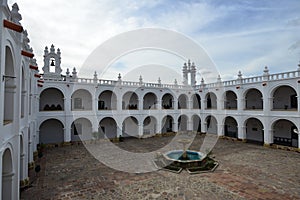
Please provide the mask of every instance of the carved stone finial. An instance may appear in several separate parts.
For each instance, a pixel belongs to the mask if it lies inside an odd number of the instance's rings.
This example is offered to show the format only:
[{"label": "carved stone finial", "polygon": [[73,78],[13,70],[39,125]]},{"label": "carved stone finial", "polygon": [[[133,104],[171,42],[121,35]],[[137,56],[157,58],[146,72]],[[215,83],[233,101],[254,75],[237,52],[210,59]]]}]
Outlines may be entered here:
[{"label": "carved stone finial", "polygon": [[202,78],[201,81],[201,85],[204,85],[204,78]]},{"label": "carved stone finial", "polygon": [[38,66],[37,61],[35,58],[31,58],[30,60],[30,64],[34,66]]},{"label": "carved stone finial", "polygon": [[77,78],[77,72],[75,66],[73,69],[72,76],[73,78]]},{"label": "carved stone finial", "polygon": [[94,73],[94,78],[93,79],[94,83],[97,83],[98,79],[96,70]]},{"label": "carved stone finial", "polygon": [[263,71],[265,75],[268,75],[269,74],[269,70],[267,66],[265,66],[264,71]]},{"label": "carved stone finial", "polygon": [[53,44],[52,43],[50,50],[51,53],[55,53],[55,49]]},{"label": "carved stone finial", "polygon": [[58,53],[56,54],[61,55],[60,49],[58,47],[57,52]]},{"label": "carved stone finial", "polygon": [[240,70],[238,73],[238,79],[242,79],[242,74]]},{"label": "carved stone finial", "polygon": [[30,44],[29,46],[30,39],[29,41],[27,30],[24,30],[23,33],[23,49],[27,51],[30,51]]},{"label": "carved stone finial", "polygon": [[192,62],[191,70],[192,68],[192,70],[196,70],[196,67],[194,62]]},{"label": "carved stone finial", "polygon": [[175,85],[178,85],[177,79],[175,79],[174,82]]},{"label": "carved stone finial", "polygon": [[221,78],[219,74],[217,80],[219,82],[221,82]]},{"label": "carved stone finial", "polygon": [[44,56],[45,55],[49,53],[48,48],[46,45],[44,52]]},{"label": "carved stone finial", "polygon": [[298,66],[298,71],[300,71],[300,60]]},{"label": "carved stone finial", "polygon": [[70,72],[68,67],[66,71],[66,76],[69,77],[70,76]]},{"label": "carved stone finial", "polygon": [[123,80],[121,78],[121,74],[119,72],[118,77],[118,81],[119,81]]},{"label": "carved stone finial", "polygon": [[19,8],[17,4],[18,3],[14,3],[12,7],[11,14],[11,20],[15,23],[20,25],[20,21],[22,20],[22,17],[20,13],[19,12]]},{"label": "carved stone finial", "polygon": [[161,84],[161,80],[159,76],[158,80],[158,84]]},{"label": "carved stone finial", "polygon": [[143,79],[141,75],[140,75],[139,79],[139,83],[142,84],[143,83]]}]

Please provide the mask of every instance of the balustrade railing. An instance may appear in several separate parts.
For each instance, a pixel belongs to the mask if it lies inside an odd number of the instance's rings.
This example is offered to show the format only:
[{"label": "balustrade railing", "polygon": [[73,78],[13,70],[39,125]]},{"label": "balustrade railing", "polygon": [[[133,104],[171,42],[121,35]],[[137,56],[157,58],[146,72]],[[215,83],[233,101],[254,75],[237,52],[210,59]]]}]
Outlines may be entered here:
[{"label": "balustrade railing", "polygon": [[[129,81],[121,81],[111,80],[99,79],[79,78],[65,77],[57,78],[47,77],[42,78],[46,81],[53,82],[61,82],[65,81],[68,82],[72,82],[91,84],[96,83],[100,85],[113,85],[113,86],[118,84],[122,86],[128,86],[141,87],[139,86],[154,88],[163,88],[182,89],[190,87],[190,86],[174,84],[169,84],[149,83],[145,83]],[[205,87],[206,88],[215,88],[221,86],[232,86],[240,84],[246,84],[257,83],[265,81],[268,81],[281,80],[300,77],[300,72],[298,71],[289,71],[291,72],[286,72],[267,75],[258,76],[254,77],[243,78],[239,80],[231,80],[220,82],[209,83],[202,85],[197,85],[193,88],[198,90]]]}]

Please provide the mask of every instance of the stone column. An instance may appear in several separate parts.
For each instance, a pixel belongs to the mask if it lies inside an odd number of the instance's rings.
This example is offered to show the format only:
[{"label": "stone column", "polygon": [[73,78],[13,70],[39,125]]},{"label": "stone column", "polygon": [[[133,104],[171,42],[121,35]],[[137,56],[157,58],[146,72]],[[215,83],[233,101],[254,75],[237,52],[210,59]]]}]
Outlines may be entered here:
[{"label": "stone column", "polygon": [[173,132],[178,132],[178,124],[177,120],[174,120],[172,125],[173,127],[172,126]]},{"label": "stone column", "polygon": [[187,103],[187,109],[193,109],[193,100],[188,100]]},{"label": "stone column", "polygon": [[159,99],[156,101],[155,108],[156,109],[157,109],[161,110],[162,108],[162,101],[163,100]]},{"label": "stone column", "polygon": [[224,124],[218,124],[217,127],[217,135],[219,136],[223,136],[224,134],[223,129],[224,131]]},{"label": "stone column", "polygon": [[244,126],[238,126],[238,139],[240,139],[244,141],[246,140],[246,127]]},{"label": "stone column", "polygon": [[122,136],[122,127],[117,126],[117,137],[120,138],[118,137]]},{"label": "stone column", "polygon": [[203,107],[201,106],[204,110],[207,109],[207,100],[205,99],[202,101],[200,102],[203,102]]},{"label": "stone column", "polygon": [[161,128],[162,130],[161,124],[161,120],[158,119],[156,125],[156,133],[159,134],[161,133]]},{"label": "stone column", "polygon": [[187,125],[187,129],[188,131],[192,131],[193,129],[193,120],[189,119],[188,118]]},{"label": "stone column", "polygon": [[271,146],[269,145],[273,143],[273,129],[267,130],[268,129],[264,129],[264,146]]},{"label": "stone column", "polygon": [[143,110],[143,103],[144,99],[143,98],[139,98],[141,99],[138,99],[138,110]]},{"label": "stone column", "polygon": [[64,142],[70,142],[71,140],[71,128],[66,128],[62,129],[64,130]]},{"label": "stone column", "polygon": [[245,98],[242,98],[237,101],[237,106],[239,111],[243,111],[245,108]]},{"label": "stone column", "polygon": [[172,101],[173,107],[174,110],[178,110],[178,100],[177,99]]},{"label": "stone column", "polygon": [[143,136],[143,122],[139,122],[138,127],[138,136],[141,137]]},{"label": "stone column", "polygon": [[206,133],[207,131],[207,122],[204,120],[206,119],[202,120],[201,121],[201,131],[202,133]]}]

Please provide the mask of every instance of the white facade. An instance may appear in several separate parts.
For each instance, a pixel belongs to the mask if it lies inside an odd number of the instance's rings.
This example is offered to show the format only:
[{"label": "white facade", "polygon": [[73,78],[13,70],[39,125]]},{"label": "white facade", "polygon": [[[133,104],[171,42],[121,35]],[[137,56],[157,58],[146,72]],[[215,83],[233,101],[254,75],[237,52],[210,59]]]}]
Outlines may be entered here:
[{"label": "white facade", "polygon": [[[270,74],[266,66],[261,76],[248,78],[243,78],[240,71],[236,80],[222,82],[218,76],[216,83],[205,84],[202,80],[200,85],[195,85],[195,64],[189,62],[183,66],[183,78],[187,78],[189,72],[192,80],[185,80],[183,85],[155,83],[143,83],[141,77],[139,82],[122,81],[120,74],[117,80],[98,80],[96,72],[93,79],[78,78],[75,67],[71,76],[69,72],[65,75],[57,74],[46,71],[44,75],[44,85],[38,89],[40,96],[40,111],[38,115],[38,127],[48,127],[54,129],[53,122],[60,124],[60,128],[49,132],[61,133],[52,137],[61,139],[57,142],[71,142],[80,139],[80,135],[84,134],[81,139],[93,139],[93,133],[98,131],[110,138],[119,137],[141,137],[168,132],[186,131],[184,130],[216,134],[220,136],[226,136],[259,143],[267,145],[276,144],[299,148],[299,137],[294,131],[300,127],[300,113],[298,96],[300,92],[300,64],[295,71],[274,74]],[[44,58],[51,61],[53,54],[49,55],[46,46]],[[40,128],[40,137],[49,134]],[[47,141],[39,139],[40,142],[51,143],[51,140]],[[60,110],[54,108],[59,105]],[[79,123],[79,119],[86,122]]]},{"label": "white facade", "polygon": [[34,74],[38,74],[35,58],[33,59],[32,49],[30,48],[26,30],[20,25],[21,16],[18,12],[18,7],[15,3],[10,11],[6,0],[0,0],[0,19],[1,23],[0,36],[0,72],[1,76],[0,93],[0,161],[0,169],[2,173],[0,184],[1,184],[1,199],[19,199],[19,188],[28,182],[28,169],[34,165],[33,154],[36,150],[37,143],[36,136],[37,131],[36,116],[37,112],[36,107],[38,103],[37,92],[37,79]]},{"label": "white facade", "polygon": [[[98,80],[96,73],[93,79],[79,78],[75,69],[65,75],[61,75],[61,52],[52,45],[49,49],[45,47],[44,56],[43,76],[40,77],[35,59],[29,44],[27,33],[20,24],[21,16],[18,12],[18,7],[15,3],[11,11],[8,7],[6,0],[0,0],[0,20],[3,24],[0,30],[0,134],[0,169],[2,173],[0,182],[1,190],[1,199],[18,199],[20,186],[24,186],[28,181],[28,172],[34,164],[34,154],[37,149],[37,144],[58,144],[91,139],[95,137],[104,137],[112,138],[133,136],[138,137],[146,137],[156,134],[189,130],[199,132],[215,134],[219,136],[226,136],[268,145],[275,144],[300,148],[300,136],[293,132],[300,129],[300,64],[295,71],[270,75],[266,67],[261,76],[249,78],[243,78],[240,72],[236,80],[222,82],[220,78],[216,77],[217,83],[206,84],[202,80],[200,85],[196,85],[196,66],[189,62],[183,66],[183,78],[191,77],[191,80],[185,80],[184,85],[155,83],[143,83],[142,79],[138,82],[122,81],[121,76],[116,80]],[[101,135],[95,136],[95,132]]]}]

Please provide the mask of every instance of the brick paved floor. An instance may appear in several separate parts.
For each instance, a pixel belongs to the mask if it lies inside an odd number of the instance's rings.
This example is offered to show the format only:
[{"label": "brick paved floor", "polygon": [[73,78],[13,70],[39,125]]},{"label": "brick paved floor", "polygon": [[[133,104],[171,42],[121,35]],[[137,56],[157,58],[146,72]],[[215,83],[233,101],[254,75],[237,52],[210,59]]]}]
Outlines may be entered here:
[{"label": "brick paved floor", "polygon": [[[214,159],[218,161],[220,165],[215,172],[190,175],[185,171],[177,174],[161,170],[147,173],[130,173],[122,172],[112,169],[101,163],[97,160],[87,151],[83,145],[76,145],[51,149],[47,149],[44,156],[40,161],[42,169],[32,187],[26,190],[21,193],[21,199],[112,199],[116,200],[133,199],[224,199],[228,200],[233,199],[300,199],[300,153],[267,148],[260,146],[234,141],[219,139],[213,151]],[[129,139],[115,145],[123,149],[129,150],[133,152],[143,152],[152,151],[161,147],[169,143],[172,137],[155,137],[147,139]],[[190,148],[197,150],[202,143],[204,136],[197,136]]]}]

